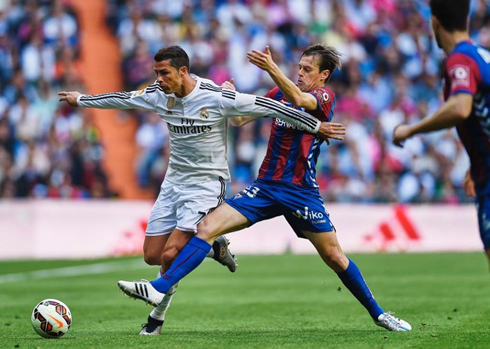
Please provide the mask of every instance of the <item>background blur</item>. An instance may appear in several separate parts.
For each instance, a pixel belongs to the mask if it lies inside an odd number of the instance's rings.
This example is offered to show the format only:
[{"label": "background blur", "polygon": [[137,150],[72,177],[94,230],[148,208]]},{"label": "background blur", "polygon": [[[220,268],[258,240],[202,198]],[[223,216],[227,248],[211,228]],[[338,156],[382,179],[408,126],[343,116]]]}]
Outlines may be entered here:
[{"label": "background blur", "polygon": [[[441,202],[450,203],[466,201],[461,183],[468,166],[468,159],[453,130],[411,140],[402,151],[391,145],[392,130],[399,122],[413,122],[432,113],[441,104],[440,79],[442,54],[430,33],[430,19],[427,1],[381,0],[278,0],[202,0],[173,1],[169,0],[111,0],[97,4],[85,4],[73,0],[57,1],[2,0],[0,6],[0,197],[73,198],[105,197],[148,198],[155,195],[164,176],[168,157],[167,127],[155,114],[141,111],[123,111],[116,116],[58,105],[56,93],[61,90],[77,90],[89,93],[108,92],[101,87],[100,80],[111,79],[116,90],[132,90],[141,88],[153,81],[152,56],[162,46],[180,44],[190,55],[192,72],[220,83],[234,77],[238,91],[262,94],[274,85],[269,77],[246,61],[246,51],[270,45],[275,60],[292,80],[296,81],[297,65],[302,50],[312,43],[325,42],[343,52],[343,70],[336,73],[330,85],[337,97],[334,119],[348,127],[347,141],[323,148],[318,174],[323,197],[329,202]],[[271,120],[259,120],[240,129],[233,129],[230,135],[230,163],[233,179],[230,194],[253,182],[265,152]],[[490,6],[486,0],[473,0],[471,15],[471,31],[473,40],[486,47],[490,47]],[[135,144],[122,159],[111,155],[111,149],[122,142]],[[115,63],[97,73],[86,53],[97,56],[95,65],[106,66],[109,58]],[[124,140],[117,139],[118,128],[129,123],[131,130]],[[96,119],[116,118],[108,127]],[[90,42],[101,38],[104,42],[99,50]],[[129,162],[124,168],[113,162]],[[121,181],[118,172],[128,172]]]},{"label": "background blur", "polygon": [[[264,95],[274,85],[269,76],[246,61],[246,51],[270,46],[275,60],[292,80],[296,81],[297,65],[302,51],[311,44],[323,42],[336,47],[343,55],[343,69],[335,74],[329,86],[337,95],[334,120],[347,126],[347,140],[324,147],[318,163],[318,179],[329,210],[338,211],[333,203],[382,203],[391,211],[376,211],[365,219],[376,217],[371,232],[350,226],[346,231],[359,233],[359,246],[377,236],[383,236],[383,244],[394,239],[396,228],[385,227],[386,219],[401,229],[404,237],[415,243],[423,235],[416,223],[404,224],[407,215],[391,204],[418,203],[455,204],[472,201],[463,194],[462,181],[470,163],[453,129],[409,140],[403,150],[391,145],[392,129],[401,122],[414,122],[433,113],[441,103],[441,64],[444,57],[431,34],[429,8],[426,0],[201,0],[118,0],[94,1],[0,0],[0,198],[56,198],[71,199],[104,198],[143,199],[143,208],[128,210],[139,215],[129,233],[122,227],[118,228],[128,246],[140,246],[146,218],[165,174],[169,152],[167,127],[156,114],[142,111],[112,111],[72,108],[58,102],[57,91],[76,90],[90,94],[114,91],[139,89],[154,81],[153,55],[160,47],[180,44],[191,57],[191,72],[221,83],[233,77],[238,91]],[[52,226],[61,207],[72,207],[63,215],[64,228],[56,227],[60,232],[70,230],[83,211],[90,216],[102,211],[106,222],[117,220],[122,211],[118,208],[111,219],[108,207],[78,209],[80,200],[48,205],[38,200],[20,201],[0,200],[3,232],[17,231],[27,221],[41,235]],[[252,182],[264,157],[270,130],[270,120],[263,119],[240,128],[230,128],[229,160],[233,180],[227,195],[233,194]],[[490,4],[484,0],[472,0],[471,5],[471,38],[482,46],[490,47]],[[479,247],[474,207],[458,211],[462,231],[470,224],[475,246]],[[350,224],[352,207],[343,205],[337,214]],[[446,206],[431,206],[429,218],[437,216],[437,208],[447,213]],[[44,224],[32,217],[52,217]],[[82,229],[93,231],[94,225],[81,224]],[[49,205],[55,214],[45,211]],[[72,210],[80,214],[71,218]],[[453,222],[442,216],[441,221]],[[98,228],[107,232],[108,226]]]}]

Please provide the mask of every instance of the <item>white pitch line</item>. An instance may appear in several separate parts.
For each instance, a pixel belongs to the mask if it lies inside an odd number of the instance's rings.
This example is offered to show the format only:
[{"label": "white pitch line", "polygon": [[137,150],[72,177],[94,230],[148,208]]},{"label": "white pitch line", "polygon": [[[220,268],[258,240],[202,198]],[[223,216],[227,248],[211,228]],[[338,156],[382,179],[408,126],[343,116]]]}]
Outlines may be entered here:
[{"label": "white pitch line", "polygon": [[53,278],[76,276],[107,273],[116,271],[144,269],[149,267],[141,260],[137,260],[133,261],[123,261],[98,263],[79,266],[57,268],[38,270],[30,272],[26,272],[0,275],[0,284],[6,283]]}]

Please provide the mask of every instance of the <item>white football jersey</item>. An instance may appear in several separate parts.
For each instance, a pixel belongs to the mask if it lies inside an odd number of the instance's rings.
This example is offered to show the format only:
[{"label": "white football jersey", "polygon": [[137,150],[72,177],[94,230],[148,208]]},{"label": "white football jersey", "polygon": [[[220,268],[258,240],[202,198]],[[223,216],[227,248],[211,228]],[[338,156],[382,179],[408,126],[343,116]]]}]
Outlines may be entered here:
[{"label": "white football jersey", "polygon": [[167,124],[169,132],[170,156],[166,178],[170,182],[191,184],[216,180],[220,177],[228,181],[230,177],[227,160],[227,143],[228,117],[247,116],[270,116],[282,119],[309,132],[316,133],[320,126],[320,121],[309,114],[286,106],[279,102],[268,98],[245,94],[219,87],[213,81],[193,75],[191,76],[198,82],[190,94],[182,98],[177,97],[173,94],[165,94],[160,86],[156,82],[142,90],[129,92],[120,92],[91,95],[82,95],[77,98],[78,106],[106,109],[143,109],[156,112]]}]

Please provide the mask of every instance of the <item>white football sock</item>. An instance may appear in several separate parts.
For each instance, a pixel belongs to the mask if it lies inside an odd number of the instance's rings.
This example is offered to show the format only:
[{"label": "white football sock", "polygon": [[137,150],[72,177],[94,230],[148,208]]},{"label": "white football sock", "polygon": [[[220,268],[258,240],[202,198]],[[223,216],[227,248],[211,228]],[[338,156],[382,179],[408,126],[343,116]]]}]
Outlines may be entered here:
[{"label": "white football sock", "polygon": [[150,314],[151,317],[157,320],[164,321],[165,317],[165,315],[170,305],[172,299],[175,292],[178,287],[179,283],[176,284],[170,288],[169,292],[165,295],[161,304],[154,308]]}]

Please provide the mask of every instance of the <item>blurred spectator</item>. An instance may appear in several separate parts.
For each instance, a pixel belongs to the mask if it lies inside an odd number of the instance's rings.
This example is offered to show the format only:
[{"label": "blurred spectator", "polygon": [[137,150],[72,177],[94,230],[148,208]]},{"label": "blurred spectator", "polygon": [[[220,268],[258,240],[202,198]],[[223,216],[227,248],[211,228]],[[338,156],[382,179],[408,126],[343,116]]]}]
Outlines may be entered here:
[{"label": "blurred spectator", "polygon": [[[407,141],[405,149],[401,150],[391,145],[392,128],[401,121],[414,122],[432,113],[441,102],[439,73],[442,56],[430,31],[430,19],[427,0],[311,0],[202,0],[171,1],[167,0],[108,0],[107,23],[119,40],[123,60],[122,69],[127,90],[138,89],[154,80],[151,71],[153,54],[162,46],[177,44],[187,50],[191,58],[191,72],[210,78],[219,84],[233,77],[238,91],[264,94],[274,85],[269,76],[246,61],[246,51],[270,46],[275,60],[284,72],[295,82],[299,55],[309,44],[323,41],[338,48],[344,55],[344,69],[333,76],[330,87],[336,94],[335,120],[348,126],[346,141],[325,145],[318,163],[318,177],[324,197],[330,201],[353,202],[458,202],[467,200],[462,189],[462,179],[469,164],[467,156],[453,131],[440,132]],[[83,82],[77,60],[79,36],[77,20],[67,1],[35,2],[13,1],[0,11],[0,196],[36,196],[81,197],[110,195],[100,162],[103,153],[98,134],[82,111],[64,108],[56,111],[56,98],[52,91],[60,85],[78,88]],[[134,166],[141,187],[153,187],[156,193],[165,173],[168,157],[167,128],[156,116],[145,113],[124,112],[125,117],[136,117],[139,123],[136,139],[141,151]],[[266,150],[270,126],[270,119],[262,119],[243,128],[230,130],[229,159],[234,180],[229,190],[238,191],[255,177]],[[472,0],[470,25],[472,38],[483,46],[490,47],[490,6],[486,0]]]},{"label": "blurred spectator", "polygon": [[65,89],[81,89],[82,78],[77,57],[79,37],[77,20],[67,1],[18,1],[7,2],[0,10],[0,95],[0,197],[70,198],[105,197],[113,195],[109,190],[106,176],[101,167],[102,151],[98,134],[83,110],[63,106],[59,108],[58,99],[54,91]]}]

